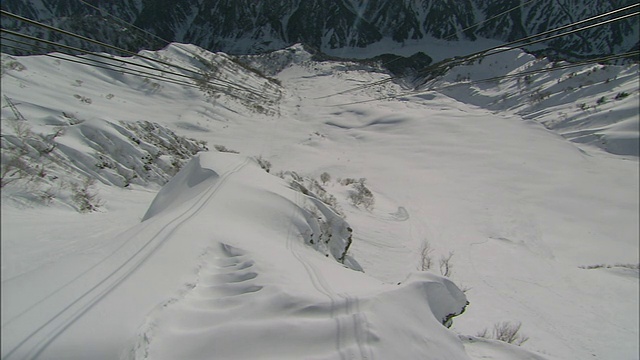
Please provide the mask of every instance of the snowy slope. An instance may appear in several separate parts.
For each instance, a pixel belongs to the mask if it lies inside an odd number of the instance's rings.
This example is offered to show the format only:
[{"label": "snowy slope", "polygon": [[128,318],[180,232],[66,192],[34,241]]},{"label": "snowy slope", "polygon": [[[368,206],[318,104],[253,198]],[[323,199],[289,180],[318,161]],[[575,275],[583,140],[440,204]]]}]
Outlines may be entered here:
[{"label": "snowy slope", "polygon": [[[554,111],[572,108],[571,100],[536,104],[540,116],[529,107],[497,106],[501,87],[457,88],[360,104],[349,103],[403,93],[394,83],[330,97],[322,97],[386,77],[356,64],[314,63],[296,46],[275,72],[281,86],[226,59],[225,54],[208,54],[190,46],[175,45],[159,54],[187,68],[203,68],[191,54],[219,61],[218,74],[268,96],[262,101],[237,88],[231,95],[166,83],[155,86],[143,79],[40,57],[3,59],[2,94],[3,155],[22,149],[4,142],[21,136],[30,139],[27,158],[44,166],[6,177],[14,180],[2,188],[2,358],[129,358],[418,359],[628,359],[638,354],[638,159],[631,155],[620,156],[568,140],[543,126]],[[607,109],[627,114],[624,119],[608,122],[613,126],[637,121],[638,113],[627,109],[638,99],[637,68],[608,67],[619,83],[591,87],[590,100],[625,90],[630,96],[606,103]],[[520,347],[475,336],[500,321],[520,322],[528,341]],[[71,185],[87,177],[99,180],[89,188],[103,200],[95,212],[80,214]],[[211,149],[195,157],[159,191],[159,187],[180,167],[182,145]],[[360,177],[375,201],[370,207],[352,204]],[[441,86],[463,74],[491,75],[488,63],[485,68],[455,69],[439,81]],[[430,243],[434,265],[430,271],[417,271],[424,242]],[[439,276],[438,260],[452,251],[450,279]],[[441,324],[464,308],[470,303],[449,330]],[[138,171],[127,187],[118,178],[128,171]],[[259,168],[260,159],[271,161],[270,175]],[[4,95],[26,120],[17,120]],[[140,137],[142,124],[155,136]],[[37,150],[52,143],[57,144],[50,152]],[[29,136],[17,124],[29,124]],[[632,126],[624,133],[638,137]]]},{"label": "snowy slope", "polygon": [[[540,122],[547,128],[574,142],[596,146],[614,154],[639,156],[640,152],[638,107],[638,65],[615,66],[595,65],[586,65],[564,68],[570,64],[566,62],[551,62],[546,59],[538,59],[519,50],[509,50],[498,54],[489,56],[476,63],[454,67],[442,78],[424,85],[425,90],[433,88],[458,100],[494,111],[514,113],[526,119]],[[556,68],[551,72],[533,73],[524,77],[513,77],[521,71],[532,72]],[[503,76],[508,78],[485,81],[481,80]]]},{"label": "snowy slope", "polygon": [[[391,319],[406,318],[403,323],[413,323],[412,327],[431,329],[429,339],[440,344],[439,356],[463,358],[464,353],[455,336],[440,324],[448,315],[461,312],[466,304],[465,296],[447,279],[427,274],[414,275],[401,286],[385,285],[359,272],[349,270],[304,245],[304,232],[311,228],[305,215],[308,199],[285,186],[280,179],[268,175],[244,156],[220,154],[204,154],[198,156],[158,194],[176,201],[154,201],[143,222],[114,238],[121,243],[103,259],[89,267],[55,291],[23,288],[24,282],[33,272],[4,284],[4,302],[9,310],[3,320],[3,355],[7,358],[116,358],[120,352],[139,358],[208,358],[211,354],[223,358],[296,358],[307,356],[323,358],[367,356],[371,353],[390,355],[406,347],[406,358],[425,356],[424,348],[411,348],[412,338],[398,338]],[[243,226],[246,217],[258,220],[250,226]],[[23,302],[27,294],[38,301],[33,304]],[[43,325],[35,330],[28,325],[35,323]],[[189,191],[199,196],[189,198]]]}]

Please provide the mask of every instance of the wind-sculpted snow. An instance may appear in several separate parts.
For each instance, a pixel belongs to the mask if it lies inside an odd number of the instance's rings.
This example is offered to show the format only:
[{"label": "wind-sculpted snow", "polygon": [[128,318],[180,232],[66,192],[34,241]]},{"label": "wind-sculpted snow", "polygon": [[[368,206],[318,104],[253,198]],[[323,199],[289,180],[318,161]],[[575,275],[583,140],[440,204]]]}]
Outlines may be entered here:
[{"label": "wind-sculpted snow", "polygon": [[[211,356],[227,359],[308,359],[369,358],[434,359],[445,357],[451,359],[467,359],[456,337],[445,330],[441,323],[445,317],[460,314],[466,305],[466,298],[450,281],[442,277],[423,274],[408,279],[405,283],[395,286],[373,284],[364,275],[337,268],[305,251],[299,245],[289,243],[285,251],[292,259],[274,268],[268,251],[258,253],[222,243],[208,248],[200,258],[195,280],[183,293],[160,306],[148,316],[129,354],[130,359],[205,359]],[[353,281],[362,278],[348,288],[335,284],[326,274],[330,269]],[[425,333],[424,340],[409,335],[408,328]],[[276,274],[288,268],[297,272]],[[425,347],[419,345],[427,342],[433,346]]]},{"label": "wind-sculpted snow", "polygon": [[172,209],[178,207],[184,203],[189,203],[194,198],[201,196],[204,189],[209,187],[218,180],[219,176],[217,172],[211,169],[202,167],[200,163],[200,156],[195,156],[185,167],[164,186],[156,196],[143,218],[144,221],[168,209]]}]

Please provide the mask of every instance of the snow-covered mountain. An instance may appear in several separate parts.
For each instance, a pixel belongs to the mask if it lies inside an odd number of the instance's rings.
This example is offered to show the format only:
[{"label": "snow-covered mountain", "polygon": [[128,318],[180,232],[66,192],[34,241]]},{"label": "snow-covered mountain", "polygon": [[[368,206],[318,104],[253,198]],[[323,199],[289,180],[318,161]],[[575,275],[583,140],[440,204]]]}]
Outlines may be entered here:
[{"label": "snow-covered mountain", "polygon": [[[639,112],[638,65],[592,65],[570,68],[514,50],[456,67],[411,92],[392,82],[359,88],[389,77],[383,70],[356,62],[317,61],[300,46],[239,60],[223,53],[211,53],[192,45],[176,44],[144,56],[181,67],[180,74],[199,72],[219,82],[180,82],[179,74],[133,76],[128,62],[167,67],[143,58],[113,58],[125,68],[108,70],[66,61],[64,56],[2,56],[2,358],[183,359],[344,359],[627,359],[638,354]],[[520,346],[492,339],[494,328],[523,325],[514,343],[529,339]],[[544,68],[556,71],[485,82],[472,82],[484,78]]]},{"label": "snow-covered mountain", "polygon": [[[67,56],[2,56],[2,252],[2,359],[131,359],[487,359],[629,359],[639,354],[638,326],[639,112],[638,65],[589,65],[571,68],[515,50],[452,68],[411,92],[391,81],[359,87],[390,78],[384,70],[361,62],[316,61],[301,45],[263,55],[238,58],[183,44],[172,44],[163,50],[143,53],[148,59],[113,57],[123,68],[109,70],[66,61]],[[514,343],[529,339],[520,346],[492,339],[494,326],[522,324]],[[134,67],[125,60],[166,70],[171,63],[175,74],[133,76]],[[538,69],[555,71],[483,82],[477,80]],[[205,76],[195,83],[179,76],[195,72]]]},{"label": "snow-covered mountain", "polygon": [[[195,44],[206,49],[234,53],[253,53],[279,49],[300,42],[328,52],[337,52],[346,57],[357,57],[363,47],[375,48],[378,55],[388,50],[390,43],[400,46],[420,43],[423,52],[437,58],[437,49],[429,48],[435,40],[474,40],[484,38],[505,42],[512,41],[633,4],[634,0],[598,1],[575,0],[569,1],[544,0],[532,2],[493,0],[470,0],[450,2],[435,0],[343,0],[335,1],[313,0],[270,0],[257,2],[253,0],[164,1],[100,1],[92,3],[109,12],[101,12],[76,0],[4,0],[1,9],[134,50],[164,47],[165,43],[140,33],[110,16],[115,16],[168,40]],[[625,52],[637,47],[640,23],[637,16],[549,41],[531,49],[556,54],[562,57],[597,55]],[[76,40],[3,17],[3,27],[66,43],[77,43]],[[502,14],[520,4],[519,8],[506,14]],[[84,47],[97,48],[85,43]]]}]

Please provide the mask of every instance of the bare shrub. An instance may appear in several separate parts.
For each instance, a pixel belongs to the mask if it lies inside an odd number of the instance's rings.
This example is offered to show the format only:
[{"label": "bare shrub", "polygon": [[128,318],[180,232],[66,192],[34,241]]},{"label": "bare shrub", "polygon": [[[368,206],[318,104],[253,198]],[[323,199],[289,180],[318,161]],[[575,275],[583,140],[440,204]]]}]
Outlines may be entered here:
[{"label": "bare shrub", "polygon": [[0,187],[3,187],[12,182],[23,178],[28,175],[30,171],[30,167],[23,159],[19,154],[15,154],[10,157],[2,159],[2,163],[0,169]]},{"label": "bare shrub", "polygon": [[41,190],[37,191],[36,194],[41,202],[46,205],[49,205],[53,200],[56,197],[57,193],[56,189],[52,188],[48,188],[50,189]]},{"label": "bare shrub", "polygon": [[337,199],[333,195],[328,193],[324,187],[315,179],[310,179],[310,188],[324,203],[328,205],[332,208],[338,213],[342,215],[337,203]]},{"label": "bare shrub", "polygon": [[91,178],[85,178],[87,179],[80,184],[74,183],[71,184],[72,198],[77,207],[79,212],[84,212],[82,213],[97,211],[98,208],[104,204],[101,198],[99,198],[97,190],[95,188],[95,179]]},{"label": "bare shrub", "polygon": [[337,201],[336,197],[325,190],[318,180],[307,177],[303,177],[292,171],[282,172],[282,171],[275,175],[285,179],[288,175],[290,179],[289,183],[291,188],[305,195],[313,197],[320,200],[330,207],[334,212],[343,218],[345,218],[345,216]]},{"label": "bare shrub", "polygon": [[362,178],[355,183],[353,185],[355,191],[351,191],[348,198],[355,207],[361,205],[365,208],[369,210],[373,208],[375,201],[373,194],[365,185],[366,179]]},{"label": "bare shrub", "polygon": [[258,163],[260,167],[268,173],[269,173],[272,165],[271,162],[265,159],[261,156],[256,156],[255,159]]},{"label": "bare shrub", "polygon": [[451,258],[453,257],[454,253],[455,252],[449,252],[448,256],[441,256],[439,263],[440,271],[443,276],[447,277],[451,276],[452,272],[453,265],[451,262]]},{"label": "bare shrub", "polygon": [[584,269],[593,269],[608,268],[606,269],[615,268],[620,268],[637,269],[635,270],[640,269],[640,264],[634,264],[630,263],[626,264],[622,263],[619,263],[615,264],[601,264],[587,265],[583,265],[579,266],[579,268]]},{"label": "bare shrub", "polygon": [[346,186],[353,184],[359,181],[353,178],[345,178],[343,179],[339,179],[338,181],[341,185]]},{"label": "bare shrub", "polygon": [[476,336],[484,338],[490,338],[519,346],[526,342],[530,338],[520,333],[521,323],[512,323],[508,321],[504,322],[500,322],[495,324],[493,328],[493,331],[490,335],[488,329],[484,329],[480,332],[478,332]]},{"label": "bare shrub", "polygon": [[626,92],[622,91],[624,92],[618,92],[614,99],[616,100],[620,100],[625,98],[629,96],[630,94]]},{"label": "bare shrub", "polygon": [[486,338],[490,338],[490,334],[489,333],[488,328],[484,328],[483,330],[478,332],[476,335],[477,337]]},{"label": "bare shrub", "polygon": [[431,254],[433,251],[429,242],[425,241],[423,245],[421,250],[421,254],[419,270],[423,271],[427,271],[428,270],[432,267],[433,260]]},{"label": "bare shrub", "polygon": [[221,152],[225,152],[230,153],[239,154],[239,152],[231,149],[229,149],[225,146],[223,145],[214,145],[214,147],[217,151]]},{"label": "bare shrub", "polygon": [[322,181],[323,185],[326,185],[327,182],[330,181],[331,177],[329,173],[327,172],[323,172],[320,176],[320,180]]}]

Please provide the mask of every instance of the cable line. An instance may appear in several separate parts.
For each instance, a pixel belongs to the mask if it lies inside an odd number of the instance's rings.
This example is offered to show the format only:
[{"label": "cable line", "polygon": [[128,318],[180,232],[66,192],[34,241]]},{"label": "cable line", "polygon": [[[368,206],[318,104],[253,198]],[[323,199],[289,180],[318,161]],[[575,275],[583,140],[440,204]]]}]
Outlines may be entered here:
[{"label": "cable line", "polygon": [[538,0],[530,0],[521,4],[489,18],[476,23],[475,24],[460,30],[444,38],[443,39],[443,40],[447,40],[451,38],[459,33],[464,33],[464,32],[480,25],[484,23],[495,19],[524,6]]},{"label": "cable line", "polygon": [[[13,18],[22,22],[26,23],[47,29],[52,31],[57,32],[91,43],[120,52],[126,54],[133,56],[139,56],[143,58],[147,58],[145,56],[137,54],[128,50],[92,39],[86,37],[81,35],[77,34],[45,24],[11,13],[4,10],[0,10],[0,14],[4,15],[8,17]],[[161,61],[155,60],[159,62]]]},{"label": "cable line", "polygon": [[[80,55],[62,52],[58,52],[62,54],[77,58],[78,59],[73,59],[53,54],[54,53],[38,54],[31,54],[34,55],[38,55],[50,57],[61,60],[85,65],[117,72],[145,78],[148,79],[152,79],[164,82],[200,89],[200,87],[192,83],[164,77],[162,77],[152,73],[138,70],[134,71],[124,66],[110,63],[93,59],[87,57],[83,57]],[[3,46],[27,52],[32,51],[32,50],[22,47],[7,44],[3,44]],[[3,37],[2,40],[14,42],[30,46],[33,46],[33,44]],[[93,64],[85,61],[91,61],[97,64]],[[38,48],[45,49],[43,46]],[[100,63],[104,65],[96,65]]]},{"label": "cable line", "polygon": [[[624,8],[583,20],[538,34],[514,41],[479,52],[464,56],[465,60],[471,60],[475,57],[482,55],[482,57],[499,53],[500,52],[511,50],[512,49],[502,50],[506,47],[542,36],[546,35],[588,22],[623,11],[628,10],[631,8],[640,6],[640,3],[638,3]],[[630,17],[639,15],[640,12],[635,12],[618,17],[593,24],[559,34],[529,42],[526,42],[523,46],[530,45],[564,36],[589,29],[595,27],[602,26],[612,22],[619,21]],[[485,54],[485,53],[494,50],[501,50],[493,53]]]},{"label": "cable line", "polygon": [[[483,20],[472,25],[462,29],[458,31],[456,31],[445,37],[441,40],[447,40],[452,38],[458,34],[478,26],[485,22],[493,20],[515,10],[537,0],[530,0],[526,2],[507,10],[492,17],[488,19]],[[390,61],[381,63],[380,66],[385,66],[405,58],[403,57],[398,57]],[[80,0],[78,1],[84,1]]]},{"label": "cable line", "polygon": [[0,32],[5,33],[19,37],[44,43],[50,45],[55,46],[69,50],[84,53],[103,58],[110,60],[128,64],[134,66],[170,74],[181,77],[197,81],[201,79],[196,78],[186,75],[147,65],[136,63],[132,61],[123,59],[115,59],[113,55],[107,55],[102,53],[98,53],[71,46],[50,41],[23,34],[9,30],[4,29],[0,29]]},{"label": "cable line", "polygon": [[[137,30],[154,38],[159,40],[167,45],[171,44],[172,42],[148,31],[141,28],[125,20],[110,13],[106,10],[93,5],[89,3],[84,0],[78,0],[79,2],[88,6],[106,15],[110,18],[117,20],[121,24],[131,27]],[[189,54],[195,55],[193,56],[197,58],[200,56],[189,49],[185,47],[180,43],[173,43],[173,46],[182,50]],[[271,79],[261,74],[257,74],[263,77],[269,81],[273,79]],[[281,86],[280,84],[276,83],[276,85]]]},{"label": "cable line", "polygon": [[[172,42],[152,33],[137,26],[125,20],[110,13],[106,10],[93,5],[83,0],[78,0],[79,2],[88,6],[102,13],[115,20],[122,25],[131,27],[137,30],[154,38],[159,40],[167,45],[171,44]],[[173,46],[180,49],[185,52],[192,55],[196,58],[200,58],[200,56],[190,49],[184,46],[180,43],[173,43]],[[258,75],[275,84],[280,87],[281,85],[276,82],[271,81],[273,80],[261,74]]]},{"label": "cable line", "polygon": [[[112,61],[116,61],[134,66],[152,70],[188,79],[195,81],[197,83],[203,83],[212,86],[213,89],[221,92],[229,96],[242,100],[241,97],[228,91],[220,85],[213,83],[202,78],[197,78],[167,70],[137,63],[123,59],[116,59],[111,55],[107,55],[86,50],[46,40],[41,39],[9,30],[4,29],[0,29],[0,32],[5,33],[19,37],[40,42],[54,46],[60,47],[69,50],[89,54],[98,57],[104,58]],[[267,99],[264,95],[260,97]],[[6,39],[10,41],[14,39]],[[34,44],[27,44],[31,46]]]},{"label": "cable line", "polygon": [[[111,49],[119,51],[132,56],[141,58],[175,68],[198,75],[203,75],[202,73],[177,65],[171,63],[132,52],[128,50],[102,42],[88,38],[84,36],[76,34],[26,18],[8,12],[4,10],[0,10],[0,14],[10,17],[23,22],[67,35],[98,45]],[[261,98],[267,99],[265,96],[253,90],[216,77],[215,81],[222,83],[228,86],[235,87],[236,89],[245,91]],[[42,39],[38,39],[38,41],[42,41]],[[13,32],[14,36],[17,33]]]},{"label": "cable line", "polygon": [[119,21],[120,22],[129,26],[163,42],[165,45],[169,45],[171,42],[161,37],[134,25],[131,23],[108,12],[108,11],[91,4],[83,0],[77,0],[81,3],[109,16],[110,17]]},{"label": "cable line", "polygon": [[[31,40],[42,42],[47,44],[64,48],[73,51],[84,52],[91,55],[114,61],[117,61],[135,66],[153,70],[193,80],[197,82],[203,82],[203,79],[195,78],[182,74],[146,65],[140,64],[130,61],[122,59],[115,60],[112,55],[108,55],[97,53],[74,47],[46,40],[41,39],[4,29],[0,29],[1,32]],[[231,97],[243,100],[240,96],[232,93],[221,87],[213,87],[213,89],[221,92]],[[210,85],[216,85],[206,81],[203,83]],[[261,97],[266,99],[266,97],[262,96]]]},{"label": "cable line", "polygon": [[[537,34],[533,35],[517,40],[457,58],[444,60],[432,65],[427,66],[416,74],[418,76],[441,69],[448,66],[454,66],[472,59],[496,54],[500,52],[511,50],[511,48],[505,49],[503,48],[543,36],[572,27],[579,25],[634,8],[640,6],[640,2],[632,5],[628,6],[582,20]],[[530,42],[523,45],[529,45],[567,35],[594,27],[606,25],[608,23],[625,19],[640,14],[636,12],[585,27],[583,27],[558,35]],[[316,98],[317,99],[326,98],[350,92],[364,89],[373,86],[380,85],[406,76],[392,76],[386,79],[363,85],[336,93]],[[488,54],[485,52],[501,49],[504,49]]]}]

